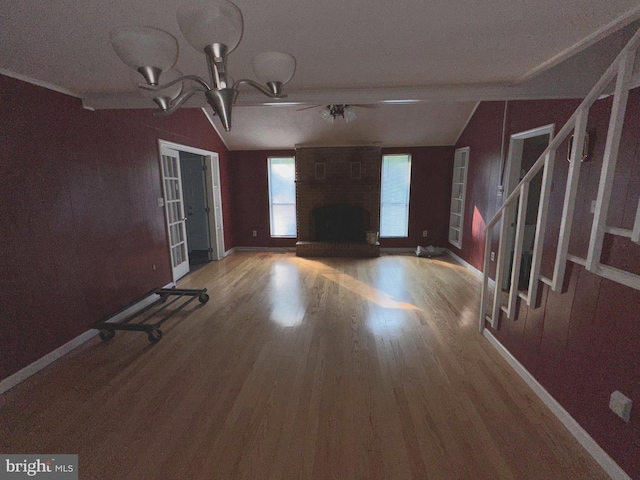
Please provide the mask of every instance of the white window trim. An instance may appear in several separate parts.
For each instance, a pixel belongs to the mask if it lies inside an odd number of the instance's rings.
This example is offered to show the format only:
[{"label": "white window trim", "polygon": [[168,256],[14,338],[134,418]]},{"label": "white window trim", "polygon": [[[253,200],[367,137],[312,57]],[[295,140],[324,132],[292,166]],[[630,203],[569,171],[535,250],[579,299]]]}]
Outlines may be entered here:
[{"label": "white window trim", "polygon": [[[273,205],[272,198],[271,175],[271,163],[272,159],[287,159],[292,158],[294,162],[294,170],[295,168],[295,156],[291,155],[292,156],[269,156],[267,159],[268,185],[269,208],[270,230],[270,238],[297,238],[297,218],[295,219],[296,223],[296,233],[293,235],[274,235],[273,232],[274,228],[273,223]],[[294,202],[293,205],[297,213],[297,204],[294,198]],[[289,203],[278,203],[274,205],[292,205]]]},{"label": "white window trim", "polygon": [[409,179],[408,183],[409,187],[407,191],[406,203],[388,203],[385,205],[406,205],[406,222],[407,228],[406,235],[398,236],[384,236],[380,231],[380,238],[409,238],[409,214],[410,204],[411,182],[412,160],[411,154],[405,153],[395,153],[393,154],[386,154],[382,156],[381,182],[380,201],[380,228],[382,225],[382,209],[383,205],[382,196],[382,186],[384,167],[384,161],[385,157],[394,156],[404,156],[408,157],[408,175]]}]

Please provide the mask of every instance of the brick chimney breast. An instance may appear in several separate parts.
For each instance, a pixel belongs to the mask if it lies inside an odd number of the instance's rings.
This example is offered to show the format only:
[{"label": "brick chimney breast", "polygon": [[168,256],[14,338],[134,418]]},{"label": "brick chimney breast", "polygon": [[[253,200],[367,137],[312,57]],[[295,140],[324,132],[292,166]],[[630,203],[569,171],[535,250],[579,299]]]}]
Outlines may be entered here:
[{"label": "brick chimney breast", "polygon": [[[310,213],[314,208],[337,204],[346,204],[360,207],[370,213],[370,230],[379,231],[380,213],[380,182],[382,155],[380,147],[304,147],[296,149],[296,190],[298,241],[312,241],[310,229]],[[354,170],[360,172],[360,178],[352,178]],[[324,172],[324,178],[317,179],[317,172]],[[359,168],[353,168],[353,164],[360,163]],[[325,165],[316,169],[316,163]]]}]

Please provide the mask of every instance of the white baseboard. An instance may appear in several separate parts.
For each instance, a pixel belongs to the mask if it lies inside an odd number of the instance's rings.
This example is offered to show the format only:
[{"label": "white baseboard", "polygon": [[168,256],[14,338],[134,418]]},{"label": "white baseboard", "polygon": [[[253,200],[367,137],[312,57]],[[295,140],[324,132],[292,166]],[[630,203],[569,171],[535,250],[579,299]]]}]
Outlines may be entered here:
[{"label": "white baseboard", "polygon": [[[447,250],[448,254],[457,262],[469,270],[477,276],[481,278],[483,277],[483,273],[472,265],[457,255],[452,252],[451,250]],[[495,281],[489,277],[488,282],[491,287],[495,286]]]},{"label": "white baseboard", "polygon": [[447,250],[448,254],[457,262],[468,269],[478,277],[482,277],[483,273],[478,269],[457,255],[450,250]]},{"label": "white baseboard", "polygon": [[[52,363],[70,352],[99,333],[97,329],[90,329],[49,353],[13,374],[0,381],[0,394],[4,393]],[[160,297],[157,295],[151,295],[115,316],[107,322],[114,323],[121,320],[152,303]],[[173,282],[162,288],[170,288],[174,286]]]},{"label": "white baseboard", "polygon": [[563,424],[576,439],[609,475],[612,479],[621,480],[631,480],[631,478],[597,443],[544,387],[525,368],[491,333],[487,328],[482,332],[488,340],[542,401]]},{"label": "white baseboard", "polygon": [[235,247],[232,248],[224,252],[223,257],[224,258],[228,256],[237,250],[236,249]]}]

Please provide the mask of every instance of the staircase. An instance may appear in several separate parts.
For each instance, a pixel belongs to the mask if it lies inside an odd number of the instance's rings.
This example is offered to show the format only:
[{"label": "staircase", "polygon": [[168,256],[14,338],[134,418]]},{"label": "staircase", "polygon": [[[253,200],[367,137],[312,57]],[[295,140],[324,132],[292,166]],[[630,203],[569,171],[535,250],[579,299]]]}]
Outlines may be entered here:
[{"label": "staircase", "polygon": [[[636,244],[640,244],[640,201],[637,209],[633,230],[607,226],[607,217],[629,91],[632,86],[634,63],[640,42],[640,30],[638,30],[603,75],[524,177],[507,198],[495,215],[486,225],[483,276],[479,328],[482,333],[487,321],[493,328],[497,328],[501,310],[512,320],[515,316],[518,297],[535,309],[541,282],[549,285],[552,291],[561,292],[568,260],[581,265],[591,272],[640,291],[640,276],[630,272],[600,263],[605,234],[626,237]],[[568,253],[575,203],[587,126],[589,110],[599,97],[604,94],[614,80],[615,87],[589,244],[587,258],[581,258]],[[570,163],[563,203],[563,211],[552,279],[545,277],[540,273],[556,151],[569,135],[573,135]],[[519,292],[518,286],[520,274],[529,188],[531,181],[542,170],[542,183],[529,279],[528,290]],[[500,221],[499,243],[493,297],[490,304],[489,273],[494,226]],[[510,257],[509,228],[516,214],[513,261]],[[501,287],[508,269],[511,262],[511,279],[507,294],[503,293]]]}]

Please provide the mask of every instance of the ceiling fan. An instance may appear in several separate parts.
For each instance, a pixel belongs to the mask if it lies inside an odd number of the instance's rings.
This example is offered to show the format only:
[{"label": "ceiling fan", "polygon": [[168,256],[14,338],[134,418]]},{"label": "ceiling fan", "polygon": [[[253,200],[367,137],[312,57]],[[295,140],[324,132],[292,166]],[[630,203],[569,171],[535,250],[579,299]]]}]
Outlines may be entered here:
[{"label": "ceiling fan", "polygon": [[336,119],[343,118],[346,123],[349,123],[357,118],[355,108],[363,108],[374,109],[379,107],[377,105],[367,104],[358,104],[354,105],[348,104],[331,104],[326,106],[320,105],[315,105],[299,109],[296,111],[302,111],[315,108],[321,108],[319,113],[323,119],[330,123],[334,123]]}]

